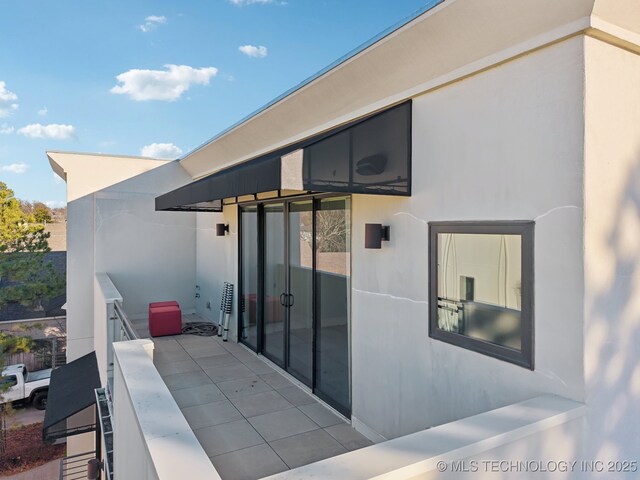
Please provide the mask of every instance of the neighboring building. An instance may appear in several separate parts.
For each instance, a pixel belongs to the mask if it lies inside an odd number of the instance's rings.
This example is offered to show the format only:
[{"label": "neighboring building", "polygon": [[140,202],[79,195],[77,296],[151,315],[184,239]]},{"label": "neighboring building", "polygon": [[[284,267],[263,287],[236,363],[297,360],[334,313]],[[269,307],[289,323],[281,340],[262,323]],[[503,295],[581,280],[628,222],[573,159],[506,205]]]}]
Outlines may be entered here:
[{"label": "neighboring building", "polygon": [[[236,286],[229,337],[269,360],[346,418],[375,445],[279,474],[278,478],[459,478],[454,471],[439,472],[436,462],[502,460],[519,462],[580,460],[571,475],[591,477],[595,462],[617,462],[633,478],[640,445],[640,304],[640,217],[640,4],[632,0],[492,0],[483,2],[447,0],[416,15],[175,162],[49,151],[50,163],[68,185],[68,359],[95,352],[102,385],[113,385],[115,474],[120,478],[213,478],[205,456],[143,349],[151,347],[142,341],[115,343],[114,322],[145,320],[149,302],[175,298],[186,312],[217,323],[224,280]],[[71,438],[70,453],[86,450],[86,437]],[[526,478],[528,474],[511,470],[512,478]],[[481,462],[477,474],[490,476]]]}]

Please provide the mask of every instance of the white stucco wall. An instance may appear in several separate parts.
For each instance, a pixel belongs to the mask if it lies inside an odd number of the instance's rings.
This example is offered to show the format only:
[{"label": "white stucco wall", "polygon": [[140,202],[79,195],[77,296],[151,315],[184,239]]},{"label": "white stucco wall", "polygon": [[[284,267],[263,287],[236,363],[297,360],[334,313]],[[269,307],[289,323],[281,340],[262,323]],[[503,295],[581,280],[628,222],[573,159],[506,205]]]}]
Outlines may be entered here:
[{"label": "white stucco wall", "polygon": [[113,396],[114,418],[114,478],[143,480],[186,479],[202,479],[221,480],[219,476],[153,364],[153,343],[149,339],[114,343],[114,388]]},{"label": "white stucco wall", "polygon": [[95,238],[94,255],[96,272],[106,272],[122,295],[124,309],[131,318],[146,317],[149,301],[178,300],[184,313],[195,311],[195,273],[196,253],[194,247],[196,241],[195,224],[195,214],[186,212],[155,212],[155,197],[189,182],[191,179],[177,162],[171,162],[143,175],[137,176],[95,193]]},{"label": "white stucco wall", "polygon": [[[67,298],[68,359],[72,360],[94,350],[96,341],[103,345],[105,338],[94,338],[94,276],[96,272],[107,272],[124,298],[124,308],[131,317],[146,315],[147,306],[150,301],[166,299],[177,299],[185,312],[195,311],[195,214],[180,212],[155,212],[154,198],[159,194],[176,188],[192,180],[178,163],[130,157],[113,157],[96,155],[49,153],[52,162],[67,178],[68,211]],[[87,190],[87,185],[101,189],[97,191]]]},{"label": "white stucco wall", "polygon": [[[413,194],[411,198],[353,196],[352,382],[354,423],[368,426],[383,437],[392,438],[536,396],[542,393],[555,393],[581,402],[584,396],[582,322],[582,266],[583,40],[578,36],[414,99],[413,110]],[[450,220],[535,220],[535,367],[533,371],[428,338],[428,222]],[[364,223],[381,223],[391,226],[391,240],[380,250],[364,250]]]},{"label": "white stucco wall", "polygon": [[66,306],[67,328],[67,360],[71,361],[93,351],[93,297],[94,253],[93,249],[94,229],[94,200],[92,194],[69,202],[67,206],[67,297]]},{"label": "white stucco wall", "polygon": [[[223,282],[228,281],[234,285],[234,298],[229,328],[229,335],[231,339],[237,340],[237,329],[238,261],[238,210],[236,205],[224,206],[224,213],[197,213],[196,266],[196,283],[199,287],[200,297],[195,300],[196,311],[202,318],[216,322],[219,318]],[[224,236],[216,236],[216,223],[224,223],[229,225],[229,232]],[[206,308],[209,301],[210,308]]]},{"label": "white stucco wall", "polygon": [[638,283],[640,274],[640,56],[597,40],[587,37],[585,55],[586,64],[585,185],[585,281],[584,318],[586,402],[590,407],[588,418],[589,438],[599,440],[589,444],[590,456],[623,461],[637,459],[640,448],[640,418],[638,407],[640,403],[640,298]]},{"label": "white stucco wall", "polygon": [[[159,162],[136,158],[117,158],[111,167],[122,171],[107,178],[95,179],[93,175],[102,175],[107,168],[103,165],[92,170],[90,162],[110,163],[113,158],[101,156],[76,156],[66,154],[65,158],[59,159],[67,170],[68,192],[68,249],[67,312],[68,347],[67,354],[69,362],[95,349],[98,356],[102,380],[106,381],[107,336],[106,313],[103,295],[95,279],[95,272],[107,273],[122,295],[125,311],[133,318],[146,315],[148,303],[155,300],[177,299],[185,312],[195,311],[195,214],[179,212],[155,212],[154,198],[160,193],[171,190],[188,182],[190,178],[177,162]],[[69,437],[68,450],[70,454],[83,452],[92,449],[93,435]],[[103,189],[79,197],[76,182],[85,182]],[[107,179],[117,183],[105,186]]]}]

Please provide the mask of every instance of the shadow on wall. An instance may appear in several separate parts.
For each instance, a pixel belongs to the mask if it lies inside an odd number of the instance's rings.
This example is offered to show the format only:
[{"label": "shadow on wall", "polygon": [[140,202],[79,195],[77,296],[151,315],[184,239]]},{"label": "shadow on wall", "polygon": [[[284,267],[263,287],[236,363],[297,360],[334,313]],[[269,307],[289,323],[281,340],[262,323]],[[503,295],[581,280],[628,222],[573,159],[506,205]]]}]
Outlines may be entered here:
[{"label": "shadow on wall", "polygon": [[[638,284],[640,278],[640,152],[626,175],[626,182],[618,197],[613,199],[616,210],[606,211],[598,214],[601,218],[590,219],[587,209],[586,225],[591,221],[597,222],[597,229],[593,238],[586,237],[585,282],[585,380],[587,388],[586,404],[590,407],[587,456],[600,460],[627,461],[639,460],[640,444],[640,288]],[[607,176],[603,189],[616,188]]]}]

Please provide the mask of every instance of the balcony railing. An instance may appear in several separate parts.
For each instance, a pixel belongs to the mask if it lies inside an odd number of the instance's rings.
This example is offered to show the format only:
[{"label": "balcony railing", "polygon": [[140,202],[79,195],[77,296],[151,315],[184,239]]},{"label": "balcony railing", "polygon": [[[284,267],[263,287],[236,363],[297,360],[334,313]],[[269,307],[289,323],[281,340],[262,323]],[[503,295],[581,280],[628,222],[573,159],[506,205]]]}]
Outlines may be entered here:
[{"label": "balcony railing", "polygon": [[122,307],[121,302],[116,300],[114,303],[114,317],[110,318],[115,322],[114,329],[115,329],[113,341],[123,341],[140,339],[137,333]]},{"label": "balcony railing", "polygon": [[88,462],[96,458],[96,451],[92,451],[65,457],[60,460],[59,476],[59,480],[82,480],[87,479],[88,471]]}]

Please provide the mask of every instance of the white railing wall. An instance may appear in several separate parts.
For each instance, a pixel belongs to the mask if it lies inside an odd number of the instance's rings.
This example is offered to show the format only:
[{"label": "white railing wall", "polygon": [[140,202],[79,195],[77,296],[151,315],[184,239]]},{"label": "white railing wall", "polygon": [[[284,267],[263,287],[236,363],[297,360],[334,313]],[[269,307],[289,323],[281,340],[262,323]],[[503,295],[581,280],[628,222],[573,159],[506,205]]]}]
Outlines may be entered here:
[{"label": "white railing wall", "polygon": [[570,465],[570,461],[578,460],[583,427],[582,418],[586,411],[584,404],[554,395],[543,395],[532,399],[445,424],[271,476],[268,480],[327,480],[341,478],[353,480],[448,479],[455,480],[467,475],[474,478],[528,478],[556,468],[558,473],[571,468],[580,468],[579,464]]},{"label": "white railing wall", "polygon": [[114,478],[143,480],[198,479],[220,480],[221,479],[181,412],[153,363],[153,342],[149,340],[135,340],[114,343],[114,388],[113,392],[114,420]]}]

